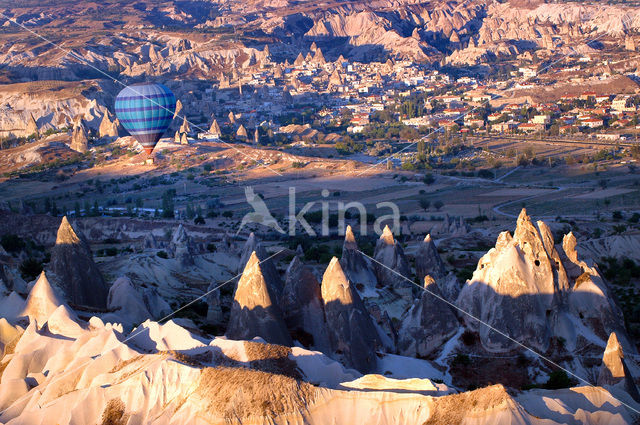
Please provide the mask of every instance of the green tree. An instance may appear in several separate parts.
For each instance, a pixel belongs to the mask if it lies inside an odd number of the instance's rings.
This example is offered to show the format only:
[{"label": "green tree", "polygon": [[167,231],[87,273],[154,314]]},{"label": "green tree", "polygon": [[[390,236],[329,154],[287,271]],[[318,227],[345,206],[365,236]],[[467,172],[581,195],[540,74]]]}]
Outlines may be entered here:
[{"label": "green tree", "polygon": [[427,161],[426,160],[426,153],[425,142],[423,138],[420,138],[417,144],[417,157],[418,161],[423,162]]},{"label": "green tree", "polygon": [[174,197],[175,191],[171,190],[164,191],[162,198],[162,218],[174,218],[175,214],[174,213],[175,206],[174,201]]},{"label": "green tree", "polygon": [[97,200],[95,200],[93,206],[91,210],[91,216],[93,216],[95,217],[100,215],[99,205]]}]

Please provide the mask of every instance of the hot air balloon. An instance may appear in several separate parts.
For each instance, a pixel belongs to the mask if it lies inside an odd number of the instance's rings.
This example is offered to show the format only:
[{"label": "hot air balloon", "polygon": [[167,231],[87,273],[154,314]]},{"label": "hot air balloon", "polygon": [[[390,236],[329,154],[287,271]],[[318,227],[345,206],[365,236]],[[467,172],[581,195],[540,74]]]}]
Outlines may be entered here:
[{"label": "hot air balloon", "polygon": [[124,88],[117,96],[115,102],[115,111],[120,122],[124,127],[142,146],[147,153],[151,154],[159,139],[169,126],[172,120],[176,106],[176,98],[169,88],[161,84],[151,83],[132,85]]}]

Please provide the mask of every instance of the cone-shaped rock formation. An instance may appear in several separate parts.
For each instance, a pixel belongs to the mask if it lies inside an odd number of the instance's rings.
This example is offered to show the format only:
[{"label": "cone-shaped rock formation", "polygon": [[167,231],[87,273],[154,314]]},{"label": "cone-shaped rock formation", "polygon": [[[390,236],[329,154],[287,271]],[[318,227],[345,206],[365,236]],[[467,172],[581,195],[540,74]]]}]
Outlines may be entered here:
[{"label": "cone-shaped rock formation", "polygon": [[337,258],[333,257],[323,276],[321,288],[330,343],[333,353],[338,357],[342,357],[343,361],[348,367],[352,367],[364,373],[370,372],[376,368],[376,348],[380,345],[378,335],[372,320],[357,292],[347,278]]},{"label": "cone-shaped rock formation", "polygon": [[624,359],[624,353],[622,347],[619,342],[615,332],[610,335],[603,357],[600,371],[597,382],[598,386],[609,385],[615,385],[622,382],[625,390],[638,402],[640,402],[640,394],[627,365]]},{"label": "cone-shaped rock formation", "polygon": [[307,346],[311,346],[325,352],[329,351],[329,345],[325,327],[324,308],[322,300],[320,285],[311,269],[303,264],[297,255],[291,262],[286,272],[283,292],[280,303],[286,324],[295,339]]},{"label": "cone-shaped rock formation", "polygon": [[259,258],[254,251],[249,259],[236,288],[233,304],[231,309],[229,322],[226,333],[227,338],[235,339],[248,340],[258,336],[270,343],[291,346],[291,339],[288,332],[281,312],[276,302],[276,298],[270,289],[264,277]]},{"label": "cone-shaped rock formation", "polygon": [[433,241],[429,233],[421,243],[416,254],[415,261],[416,272],[419,282],[424,282],[425,276],[430,276],[435,279],[442,294],[448,301],[455,302],[459,294],[460,286],[454,273],[447,274],[444,263],[441,258]]},{"label": "cone-shaped rock formation", "polygon": [[43,271],[30,292],[23,309],[17,316],[25,316],[37,321],[41,327],[58,307],[63,304],[61,300],[50,283],[44,271]]},{"label": "cone-shaped rock formation", "polygon": [[403,250],[399,243],[396,242],[389,227],[385,226],[382,234],[377,242],[374,255],[376,261],[375,268],[376,276],[379,284],[386,287],[392,287],[402,289],[408,288],[409,283],[401,276],[410,277],[410,270],[409,265]]},{"label": "cone-shaped rock formation", "polygon": [[182,225],[181,223],[174,233],[168,249],[174,257],[179,261],[182,266],[190,266],[195,264],[193,254],[193,248],[191,239]]},{"label": "cone-shaped rock formation", "polygon": [[362,286],[375,288],[377,281],[374,269],[371,265],[369,260],[360,252],[354,235],[351,226],[347,226],[345,233],[345,237],[343,245],[342,255],[340,261],[342,268],[350,282],[352,282],[358,288]]},{"label": "cone-shaped rock formation", "polygon": [[424,286],[427,291],[423,292],[421,297],[410,309],[402,321],[402,325],[398,333],[398,350],[403,355],[425,357],[434,352],[456,333],[459,328],[458,320],[449,305],[434,295],[442,296],[439,288],[434,279],[427,275],[424,279]]},{"label": "cone-shaped rock formation", "polygon": [[238,272],[242,271],[245,267],[251,255],[255,252],[261,263],[260,266],[267,283],[276,296],[279,297],[282,292],[282,283],[279,275],[272,260],[258,241],[254,233],[252,231],[242,249],[239,265]]},{"label": "cone-shaped rock formation", "polygon": [[89,246],[83,235],[75,231],[75,230],[64,216],[58,230],[56,243],[52,250],[49,269],[55,274],[57,282],[65,294],[70,303],[87,307],[102,308],[106,307],[108,292],[108,288],[98,268],[94,262]]}]

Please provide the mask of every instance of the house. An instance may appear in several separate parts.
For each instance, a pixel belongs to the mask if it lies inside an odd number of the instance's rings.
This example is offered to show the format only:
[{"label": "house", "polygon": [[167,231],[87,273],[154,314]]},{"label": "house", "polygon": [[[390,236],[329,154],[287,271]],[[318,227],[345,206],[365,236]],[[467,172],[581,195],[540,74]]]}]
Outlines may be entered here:
[{"label": "house", "polygon": [[569,134],[574,133],[578,130],[577,129],[575,126],[571,125],[564,125],[560,127],[559,128],[559,133],[562,134]]},{"label": "house", "polygon": [[629,96],[625,96],[619,95],[612,101],[612,109],[616,111],[623,112],[636,112],[636,106],[631,103],[631,99]]},{"label": "house", "polygon": [[514,121],[507,121],[509,122],[504,122],[496,124],[491,125],[491,130],[492,132],[503,133],[509,133],[514,131],[518,127],[518,123]]},{"label": "house", "polygon": [[450,130],[454,127],[459,125],[454,121],[450,120],[441,120],[439,121],[438,122],[438,126],[441,127],[446,128],[444,129]]},{"label": "house", "polygon": [[618,134],[597,134],[596,137],[598,140],[602,140],[612,142],[619,141],[620,139],[620,135]]},{"label": "house", "polygon": [[591,128],[598,128],[603,126],[604,125],[604,121],[602,119],[598,118],[588,118],[590,119],[585,119],[581,121],[581,124],[586,127]]},{"label": "house", "polygon": [[428,115],[424,115],[424,116],[405,119],[402,120],[402,123],[405,125],[414,127],[429,126],[432,124],[431,117]]},{"label": "house", "polygon": [[520,67],[518,71],[526,78],[532,78],[537,76],[537,72],[535,69],[528,67]]},{"label": "house", "polygon": [[570,103],[578,99],[578,96],[574,95],[565,95],[560,98],[561,102],[566,103]]},{"label": "house", "polygon": [[473,127],[475,126],[479,128],[484,127],[484,120],[478,117],[476,117],[468,115],[464,119],[464,125],[468,127]]},{"label": "house", "polygon": [[531,122],[535,124],[539,124],[546,125],[550,123],[550,117],[547,115],[535,115],[531,121]]},{"label": "house", "polygon": [[595,99],[597,95],[595,92],[585,92],[580,95],[580,100],[587,101],[591,100],[595,100]]},{"label": "house", "polygon": [[369,124],[370,121],[368,113],[355,113],[350,121],[352,125],[359,126],[363,126]]},{"label": "house", "polygon": [[544,125],[540,124],[532,123],[522,123],[518,125],[518,130],[519,130],[525,133],[529,133],[542,132],[544,129]]},{"label": "house", "polygon": [[620,119],[615,121],[611,124],[609,124],[613,127],[621,128],[629,126],[632,124],[632,121],[628,119],[624,118],[622,118]]},{"label": "house", "polygon": [[463,115],[467,110],[466,108],[448,108],[443,111],[443,115],[448,116],[459,117]]}]

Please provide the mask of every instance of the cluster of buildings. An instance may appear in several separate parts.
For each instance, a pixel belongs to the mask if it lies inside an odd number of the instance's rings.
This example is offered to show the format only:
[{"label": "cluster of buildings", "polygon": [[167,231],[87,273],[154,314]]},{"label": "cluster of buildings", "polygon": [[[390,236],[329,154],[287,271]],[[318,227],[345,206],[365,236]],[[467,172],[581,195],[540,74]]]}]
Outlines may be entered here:
[{"label": "cluster of buildings", "polygon": [[[183,83],[181,99],[190,106],[186,109],[192,122],[203,122],[202,128],[215,128],[217,133],[235,134],[239,140],[258,139],[258,126],[276,135],[292,124],[332,124],[349,112],[348,133],[363,132],[376,112],[393,109],[393,120],[414,127],[442,128],[456,132],[569,134],[617,128],[636,127],[639,98],[630,94],[586,92],[576,95],[566,95],[552,102],[534,103],[529,99],[515,104],[502,97],[506,90],[545,84],[537,80],[537,69],[532,66],[520,66],[500,80],[479,81],[471,77],[453,78],[428,66],[406,61],[394,61],[363,63],[349,61],[340,56],[336,61],[326,61],[321,50],[314,43],[305,57],[301,54],[291,63],[271,63],[267,55],[258,64],[249,60],[241,67],[219,75],[218,81],[204,88]],[[420,114],[407,114],[392,107],[408,100],[420,99]]]}]

